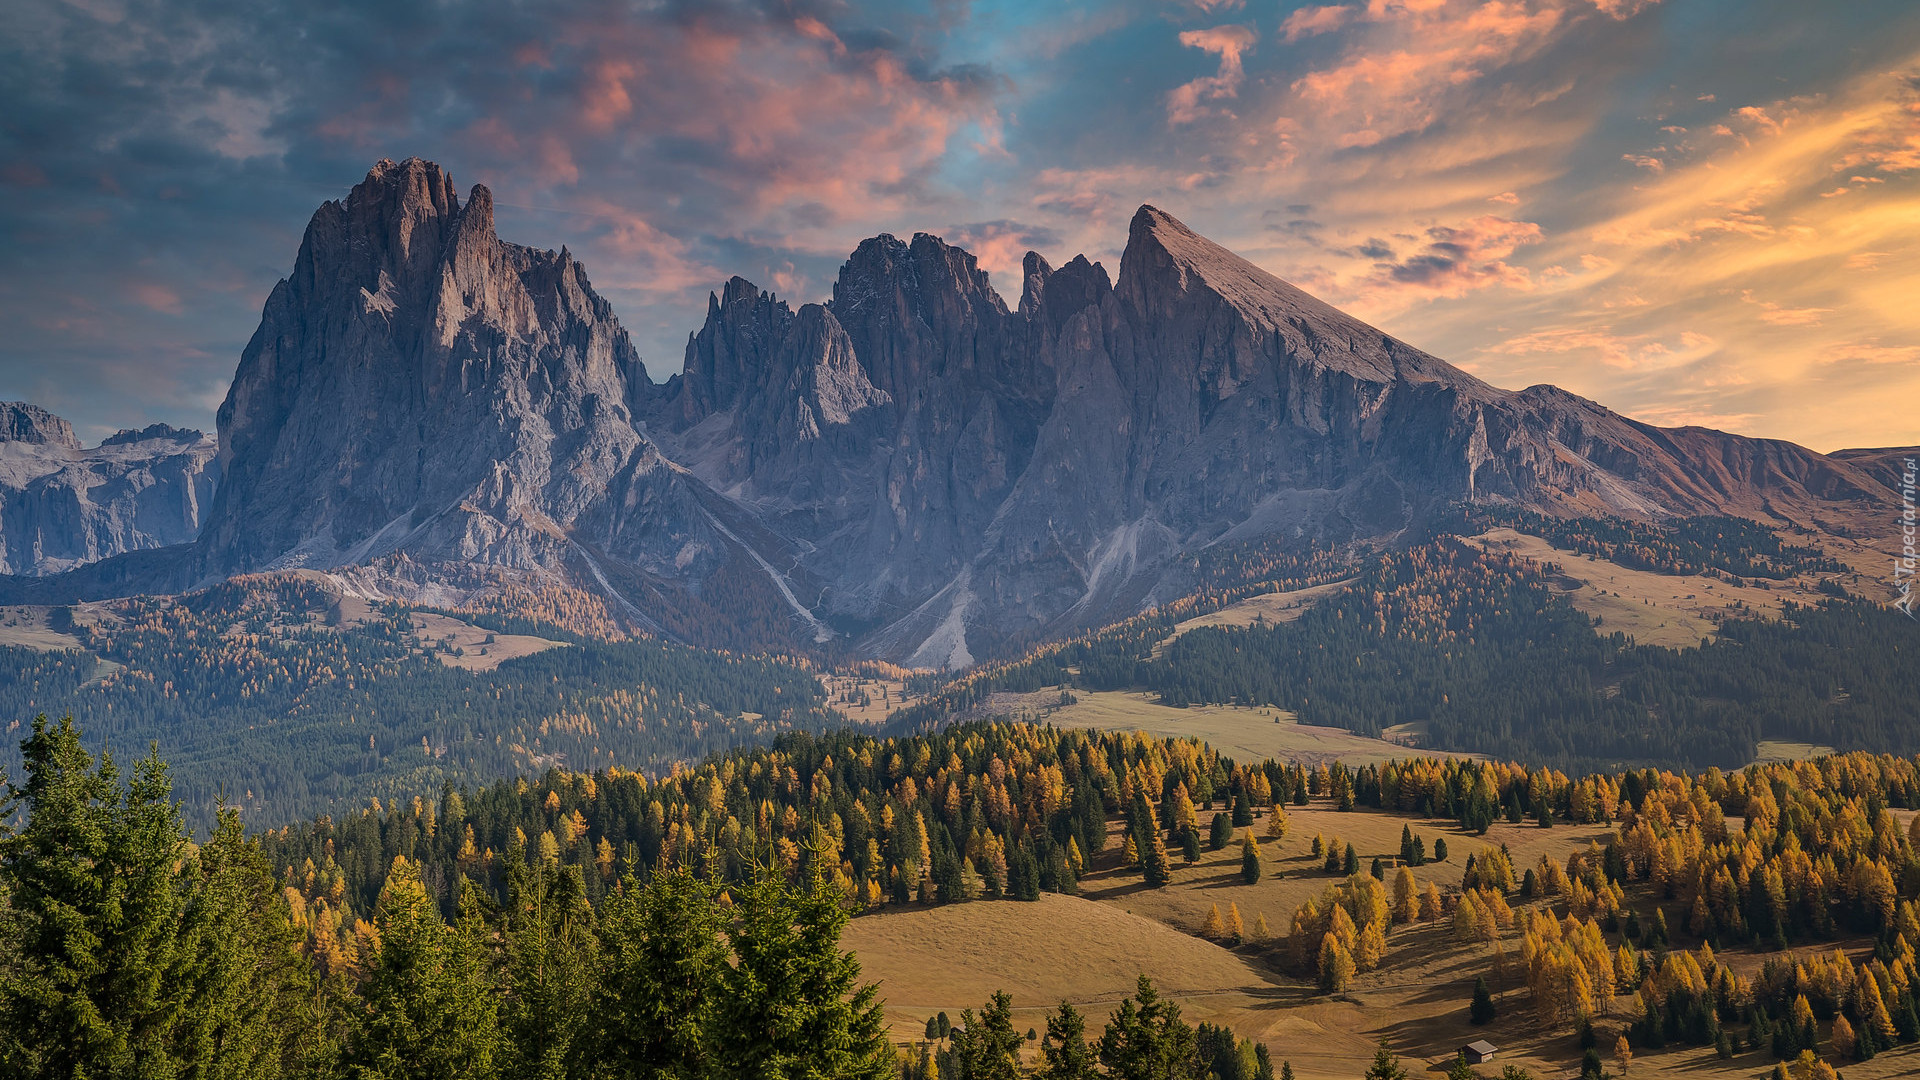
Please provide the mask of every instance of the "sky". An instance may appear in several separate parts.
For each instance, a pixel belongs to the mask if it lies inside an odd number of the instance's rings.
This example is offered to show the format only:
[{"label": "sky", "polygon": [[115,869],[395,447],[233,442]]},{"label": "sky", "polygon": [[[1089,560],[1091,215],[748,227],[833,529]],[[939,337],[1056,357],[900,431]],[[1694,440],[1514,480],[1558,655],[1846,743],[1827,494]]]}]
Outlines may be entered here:
[{"label": "sky", "polygon": [[1650,423],[1704,425],[1826,449],[1920,444],[1920,6],[1901,0],[1376,0],[1300,5],[1251,0],[859,3],[492,0],[11,0],[0,7],[0,399],[33,400],[69,418],[86,440],[157,421],[209,429],[240,354],[317,205],[343,196],[379,158],[425,157],[493,191],[503,239],[574,252],[627,326],[657,380],[677,371],[710,291],[736,273],[797,303],[825,299],[844,257],[862,237],[930,231],[975,252],[1011,305],[1029,247],[1058,265],[1081,252],[1116,271],[1131,212],[1147,201],[1282,277],[1502,387],[1554,383]]}]

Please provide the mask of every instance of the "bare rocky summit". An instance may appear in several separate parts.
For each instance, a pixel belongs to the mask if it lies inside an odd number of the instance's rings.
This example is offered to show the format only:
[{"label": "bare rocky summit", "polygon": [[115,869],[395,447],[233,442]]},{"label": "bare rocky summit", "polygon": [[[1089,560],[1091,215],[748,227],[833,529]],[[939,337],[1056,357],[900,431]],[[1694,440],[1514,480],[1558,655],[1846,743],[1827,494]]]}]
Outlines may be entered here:
[{"label": "bare rocky summit", "polygon": [[91,450],[83,446],[66,420],[26,403],[0,403],[0,573],[30,577],[53,575],[119,555],[189,543],[198,535],[214,490],[217,471],[214,440],[200,432],[156,425],[140,431],[122,431]]},{"label": "bare rocky summit", "polygon": [[[736,276],[714,294],[677,375],[657,385],[575,259],[498,240],[488,190],[476,185],[463,203],[439,166],[382,161],[349,196],[316,212],[290,276],[274,289],[219,415],[221,484],[189,562],[197,580],[271,568],[360,566],[403,554],[413,567],[502,567],[600,590],[632,624],[715,645],[841,649],[929,666],[964,665],[1016,643],[1098,624],[1178,593],[1177,556],[1223,541],[1269,537],[1384,544],[1456,500],[1510,503],[1554,513],[1645,517],[1727,512],[1782,523],[1888,499],[1884,472],[1780,442],[1641,424],[1551,386],[1503,391],[1351,317],[1210,242],[1150,205],[1135,215],[1117,277],[1081,256],[1056,269],[1030,252],[1011,309],[970,254],[928,234],[867,239],[849,256],[827,302],[797,308]],[[59,425],[20,411],[0,423],[68,454]],[[89,589],[125,588],[145,570],[97,569]]]}]

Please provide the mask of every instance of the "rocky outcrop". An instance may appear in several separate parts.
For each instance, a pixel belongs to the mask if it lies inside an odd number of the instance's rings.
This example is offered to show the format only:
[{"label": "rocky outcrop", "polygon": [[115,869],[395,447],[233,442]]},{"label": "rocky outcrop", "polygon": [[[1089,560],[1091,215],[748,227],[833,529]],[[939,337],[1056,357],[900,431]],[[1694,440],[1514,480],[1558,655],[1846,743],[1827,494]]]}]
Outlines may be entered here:
[{"label": "rocky outcrop", "polygon": [[201,433],[158,424],[141,431],[122,431],[91,450],[83,447],[68,422],[38,407],[18,402],[0,404],[0,573],[33,577],[52,575],[128,553],[188,543],[198,535],[218,477],[214,439]]}]

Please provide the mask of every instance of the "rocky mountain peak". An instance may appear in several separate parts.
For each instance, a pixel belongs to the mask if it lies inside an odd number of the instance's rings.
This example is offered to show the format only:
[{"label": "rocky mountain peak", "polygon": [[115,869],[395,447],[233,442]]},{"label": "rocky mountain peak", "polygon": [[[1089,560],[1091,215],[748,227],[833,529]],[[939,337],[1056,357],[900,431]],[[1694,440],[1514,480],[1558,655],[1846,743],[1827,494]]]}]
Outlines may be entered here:
[{"label": "rocky mountain peak", "polygon": [[206,438],[205,433],[195,429],[185,429],[162,423],[156,423],[141,429],[123,429],[103,440],[101,446],[127,445],[150,441],[160,440],[183,443],[194,443]]},{"label": "rocky mountain peak", "polygon": [[595,500],[644,441],[632,425],[631,409],[653,392],[626,334],[570,255],[504,243],[494,233],[491,195],[476,184],[462,206],[450,175],[432,162],[414,159],[377,164],[343,201],[325,203],[310,223],[292,275],[275,287],[218,415],[223,479],[202,546],[210,572],[359,561],[405,547],[526,566],[539,563],[558,540],[558,528]]},{"label": "rocky mountain peak", "polygon": [[81,444],[75,435],[69,422],[39,406],[23,402],[0,402],[0,443],[10,442],[62,447],[75,450],[81,449]]}]

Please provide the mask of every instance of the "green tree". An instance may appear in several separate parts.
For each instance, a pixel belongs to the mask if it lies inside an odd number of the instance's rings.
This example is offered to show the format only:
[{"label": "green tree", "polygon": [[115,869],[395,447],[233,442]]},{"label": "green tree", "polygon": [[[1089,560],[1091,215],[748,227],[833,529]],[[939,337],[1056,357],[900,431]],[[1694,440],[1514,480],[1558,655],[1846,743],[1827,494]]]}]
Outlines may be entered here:
[{"label": "green tree", "polygon": [[1454,1060],[1449,1063],[1446,1074],[1448,1080],[1478,1080],[1477,1075],[1467,1061],[1464,1052],[1458,1052]]},{"label": "green tree", "polygon": [[182,872],[187,851],[165,766],[154,752],[138,763],[123,794],[112,759],[103,753],[96,767],[70,717],[50,726],[43,714],[22,746],[25,786],[7,785],[9,806],[24,813],[24,825],[0,847],[0,868],[17,953],[0,978],[0,1061],[9,1077],[172,1078],[192,1063],[182,1060],[176,1040],[191,991],[179,935],[188,884]]},{"label": "green tree", "polygon": [[504,1039],[504,1075],[532,1080],[565,1080],[586,1048],[582,1035],[590,1016],[589,1001],[594,991],[593,964],[597,949],[593,934],[593,913],[587,902],[580,868],[543,860],[530,867],[521,852],[511,851],[508,857],[508,895],[502,921],[508,991],[501,1002]]},{"label": "green tree", "polygon": [[1258,882],[1263,874],[1263,866],[1260,850],[1249,829],[1242,843],[1241,875],[1243,882],[1250,885]]},{"label": "green tree", "polygon": [[478,937],[481,929],[472,892],[463,889],[461,925],[449,927],[423,885],[417,865],[402,855],[394,860],[374,916],[380,942],[360,993],[361,1011],[348,1055],[350,1074],[362,1080],[482,1080],[497,1074],[500,1043],[497,997],[488,979]]},{"label": "green tree", "polygon": [[810,859],[806,886],[794,889],[765,870],[741,889],[727,937],[736,962],[722,970],[712,1043],[714,1064],[720,1075],[748,1080],[891,1080],[895,1075],[895,1057],[884,1026],[876,985],[859,985],[859,961],[838,947],[847,916],[842,900],[822,875],[821,859]]},{"label": "green tree", "polygon": [[1149,827],[1147,831],[1149,836],[1149,843],[1142,853],[1143,875],[1147,884],[1153,887],[1163,887],[1171,881],[1171,865],[1160,830]]},{"label": "green tree", "polygon": [[1408,1074],[1396,1055],[1391,1050],[1386,1038],[1383,1036],[1372,1063],[1364,1076],[1364,1080],[1407,1080]]},{"label": "green tree", "polygon": [[1497,1017],[1497,1007],[1492,997],[1485,975],[1477,977],[1469,1010],[1469,1021],[1475,1025],[1485,1025]]},{"label": "green tree", "polygon": [[616,1076],[649,1077],[659,1080],[695,1080],[708,1074],[710,1024],[726,954],[720,939],[721,923],[712,888],[683,867],[659,871],[641,888],[629,879],[625,888],[608,899],[602,915],[599,970],[591,1006],[594,1054],[601,1067]]},{"label": "green tree", "polygon": [[1217,851],[1223,849],[1231,839],[1233,827],[1226,812],[1218,812],[1213,815],[1211,820],[1208,844],[1209,849]]},{"label": "green tree", "polygon": [[224,805],[217,812],[218,825],[192,866],[199,882],[181,918],[189,993],[176,1043],[191,1075],[200,1080],[263,1080],[296,1072],[324,1072],[336,1052],[333,1001],[320,998],[312,968],[300,951],[304,936],[293,924],[291,909],[257,840],[246,839],[237,811]]},{"label": "green tree", "polygon": [[996,992],[977,1018],[970,1009],[963,1014],[961,1028],[954,1037],[953,1058],[961,1064],[960,1075],[968,1080],[1016,1080],[1019,1076],[1019,1054],[1023,1040],[1011,1023],[1011,997],[1004,992]]},{"label": "green tree", "polygon": [[1202,1074],[1194,1030],[1182,1021],[1176,1004],[1160,997],[1147,976],[1140,975],[1134,997],[1122,1001],[1099,1040],[1098,1055],[1111,1080],[1194,1080]]},{"label": "green tree", "polygon": [[1094,1049],[1086,1042],[1084,1017],[1064,1000],[1053,1015],[1048,1018],[1046,1032],[1041,1046],[1042,1064],[1034,1080],[1097,1080]]}]

